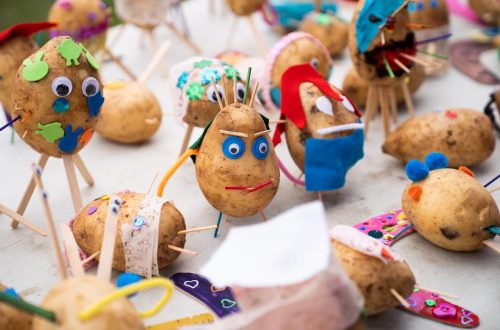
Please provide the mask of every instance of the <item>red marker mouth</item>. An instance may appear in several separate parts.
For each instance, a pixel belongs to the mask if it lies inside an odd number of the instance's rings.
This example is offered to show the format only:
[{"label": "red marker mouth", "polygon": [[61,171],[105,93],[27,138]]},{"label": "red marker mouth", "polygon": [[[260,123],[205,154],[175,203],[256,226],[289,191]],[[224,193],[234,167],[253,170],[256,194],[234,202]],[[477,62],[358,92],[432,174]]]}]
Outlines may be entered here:
[{"label": "red marker mouth", "polygon": [[265,182],[253,187],[239,186],[227,186],[226,185],[225,190],[238,190],[250,192],[253,192],[261,189],[272,184],[273,182],[273,180],[269,180]]}]

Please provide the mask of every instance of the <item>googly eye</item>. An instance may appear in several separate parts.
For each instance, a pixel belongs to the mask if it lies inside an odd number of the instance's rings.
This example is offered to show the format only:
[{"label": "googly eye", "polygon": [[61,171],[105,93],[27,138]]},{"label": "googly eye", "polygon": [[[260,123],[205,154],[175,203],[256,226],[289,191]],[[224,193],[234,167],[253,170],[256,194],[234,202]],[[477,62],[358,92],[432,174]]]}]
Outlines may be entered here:
[{"label": "googly eye", "polygon": [[[217,103],[217,97],[214,86],[212,85],[210,85],[207,89],[206,93],[209,100],[214,103]],[[224,93],[223,87],[219,85],[216,85],[217,91],[221,100],[222,101],[223,101],[225,96]]]},{"label": "googly eye", "polygon": [[51,87],[54,94],[59,97],[65,97],[69,95],[71,93],[72,89],[72,83],[70,79],[64,76],[59,76],[52,81],[52,83]]},{"label": "googly eye", "polygon": [[355,109],[353,105],[349,100],[348,98],[342,95],[341,94],[342,102],[343,106],[349,111],[353,113],[355,112]]},{"label": "googly eye", "polygon": [[264,136],[259,136],[253,143],[252,148],[252,152],[254,156],[258,159],[265,159],[269,152],[269,144],[267,140]]},{"label": "googly eye", "polygon": [[87,97],[91,97],[95,95],[99,92],[100,86],[99,88],[99,83],[96,78],[92,77],[86,77],[82,84],[82,90],[83,94]]},{"label": "googly eye", "polygon": [[245,92],[245,87],[243,83],[239,82],[238,81],[236,88],[236,95],[239,102],[242,102],[244,98]]},{"label": "googly eye", "polygon": [[319,65],[319,60],[316,58],[312,58],[310,61],[310,63],[313,67],[317,69]]},{"label": "googly eye", "polygon": [[332,105],[330,101],[327,97],[323,96],[321,96],[316,99],[315,104],[316,108],[320,111],[328,115],[333,116],[333,109]]},{"label": "googly eye", "polygon": [[239,158],[244,154],[245,150],[245,146],[244,142],[241,138],[233,136],[230,136],[225,139],[222,146],[222,150],[224,154],[227,158],[233,159],[237,159]]}]

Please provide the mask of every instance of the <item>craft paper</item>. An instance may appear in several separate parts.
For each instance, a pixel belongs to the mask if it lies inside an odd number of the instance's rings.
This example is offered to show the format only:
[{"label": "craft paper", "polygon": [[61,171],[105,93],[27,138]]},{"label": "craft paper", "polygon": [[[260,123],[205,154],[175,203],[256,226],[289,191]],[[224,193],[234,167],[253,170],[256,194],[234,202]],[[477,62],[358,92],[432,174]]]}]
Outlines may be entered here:
[{"label": "craft paper", "polygon": [[278,286],[294,284],[305,280],[326,269],[329,263],[330,255],[330,243],[324,210],[321,202],[312,202],[292,209],[281,214],[269,221],[255,225],[232,228],[223,243],[201,270],[201,274],[206,277],[217,286],[231,286],[236,285],[247,288]]}]

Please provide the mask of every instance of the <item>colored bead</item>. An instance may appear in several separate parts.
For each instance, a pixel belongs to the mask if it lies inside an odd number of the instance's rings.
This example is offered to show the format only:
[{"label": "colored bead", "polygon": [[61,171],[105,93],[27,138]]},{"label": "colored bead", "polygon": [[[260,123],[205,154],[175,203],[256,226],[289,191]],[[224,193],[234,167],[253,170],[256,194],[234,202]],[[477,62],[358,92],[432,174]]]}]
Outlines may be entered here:
[{"label": "colored bead", "polygon": [[427,306],[432,307],[436,305],[437,304],[435,300],[429,299],[425,300],[426,307]]},{"label": "colored bead", "polygon": [[94,214],[97,210],[97,206],[94,205],[92,206],[87,210],[87,214],[90,215]]},{"label": "colored bead", "polygon": [[141,228],[146,222],[143,218],[137,217],[135,217],[133,221],[133,223],[134,227],[139,228]]},{"label": "colored bead", "polygon": [[[117,277],[116,282],[116,286],[119,288],[125,287],[125,286],[136,283],[140,281],[141,281],[141,277],[139,275],[130,273],[122,273]],[[135,296],[138,293],[134,293],[130,295],[129,294],[128,298]]]},{"label": "colored bead", "polygon": [[419,288],[415,287],[413,288],[413,292],[419,292]]},{"label": "colored bead", "polygon": [[368,231],[368,235],[374,238],[379,239],[383,237],[383,233],[377,230],[373,230],[369,232]]},{"label": "colored bead", "polygon": [[109,200],[111,196],[109,195],[105,195],[101,197],[101,200]]}]

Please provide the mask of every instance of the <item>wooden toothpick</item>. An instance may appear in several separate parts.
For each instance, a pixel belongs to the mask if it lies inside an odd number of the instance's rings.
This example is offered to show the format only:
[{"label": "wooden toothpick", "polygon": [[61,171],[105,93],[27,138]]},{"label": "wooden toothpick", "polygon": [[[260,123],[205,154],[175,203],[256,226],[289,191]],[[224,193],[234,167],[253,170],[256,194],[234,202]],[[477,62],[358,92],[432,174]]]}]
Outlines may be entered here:
[{"label": "wooden toothpick", "polygon": [[190,254],[190,255],[194,256],[198,255],[198,252],[191,250],[186,249],[177,247],[172,245],[168,245],[169,250],[170,249],[178,252]]},{"label": "wooden toothpick", "polygon": [[500,190],[500,186],[499,186],[497,187],[496,187],[492,189],[488,190],[488,191],[490,194],[496,191]]},{"label": "wooden toothpick", "polygon": [[236,75],[233,75],[233,95],[234,103],[237,103],[237,79]]},{"label": "wooden toothpick", "polygon": [[154,183],[156,180],[159,173],[159,171],[156,171],[155,175],[154,176],[149,184],[147,190],[146,189],[146,194],[147,196],[150,192]]},{"label": "wooden toothpick", "polygon": [[100,260],[97,272],[97,276],[105,281],[109,281],[111,274],[114,250],[115,243],[116,239],[116,234],[118,222],[118,217],[122,202],[121,199],[113,195],[109,200],[109,205],[108,212],[104,227],[104,233],[103,240],[101,248],[100,256]]},{"label": "wooden toothpick", "polygon": [[259,211],[259,213],[265,222],[266,220],[267,222],[268,218],[264,212],[265,211]]},{"label": "wooden toothpick", "polygon": [[214,93],[216,94],[216,98],[220,109],[220,111],[222,111],[224,107],[221,100],[218,89],[213,76],[211,78],[212,87],[214,88]]},{"label": "wooden toothpick", "polygon": [[410,74],[410,69],[402,63],[402,62],[395,58],[394,61],[395,64],[399,66],[402,70],[409,74]]},{"label": "wooden toothpick", "polygon": [[3,213],[9,217],[26,226],[33,231],[38,234],[42,236],[47,236],[47,234],[45,231],[33,224],[27,219],[23,216],[18,214],[10,209],[4,205],[0,203],[0,214]]},{"label": "wooden toothpick", "polygon": [[82,263],[80,264],[84,265],[86,264],[97,257],[100,253],[100,251],[98,251],[96,252],[90,256],[80,262]]},{"label": "wooden toothpick", "polygon": [[493,242],[495,241],[491,239],[492,240],[485,240],[484,239],[483,244],[493,250],[499,254],[500,254],[500,246]]},{"label": "wooden toothpick", "polygon": [[391,288],[390,289],[391,294],[400,302],[401,306],[402,304],[405,308],[409,309],[410,307],[410,305],[395,289]]},{"label": "wooden toothpick", "polygon": [[202,231],[207,230],[216,229],[217,227],[217,225],[212,225],[208,226],[198,227],[182,230],[176,233],[179,234],[185,234],[189,233]]},{"label": "wooden toothpick", "polygon": [[452,294],[447,293],[435,290],[423,287],[420,285],[414,285],[418,288],[427,291],[437,294],[441,296],[448,297],[454,299],[459,299],[459,296]]},{"label": "wooden toothpick", "polygon": [[227,88],[226,74],[222,75],[222,83],[225,97],[224,98],[224,106],[227,106],[228,104],[228,100],[229,96]]},{"label": "wooden toothpick", "polygon": [[259,85],[259,81],[257,81],[254,87],[254,89],[252,93],[251,100],[250,98],[249,106],[252,107],[253,105],[253,101],[254,103],[255,98]]}]

